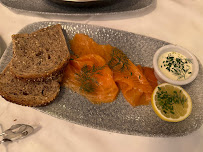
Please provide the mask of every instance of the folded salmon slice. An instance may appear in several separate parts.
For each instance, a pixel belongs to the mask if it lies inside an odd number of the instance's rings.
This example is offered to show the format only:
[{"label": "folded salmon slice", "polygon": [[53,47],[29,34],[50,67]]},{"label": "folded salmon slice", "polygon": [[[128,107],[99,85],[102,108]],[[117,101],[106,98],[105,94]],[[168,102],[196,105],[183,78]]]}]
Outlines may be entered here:
[{"label": "folded salmon slice", "polygon": [[68,65],[65,70],[65,75],[63,81],[64,85],[80,94],[84,96],[93,103],[104,103],[111,102],[115,100],[119,90],[113,79],[113,75],[112,71],[106,64],[105,60],[101,57],[99,55],[93,54],[88,54],[78,58],[74,57],[76,56],[71,56],[71,59]]},{"label": "folded salmon slice", "polygon": [[111,53],[113,48],[112,46],[108,44],[109,45],[101,45],[96,43],[93,39],[86,35],[81,33],[82,34],[75,34],[74,38],[70,41],[71,50],[73,51],[76,56],[81,56],[89,54],[96,54],[100,56],[108,62],[111,58]]},{"label": "folded salmon slice", "polygon": [[155,88],[158,84],[157,79],[154,74],[154,69],[149,67],[143,67],[140,65],[137,66],[139,69],[144,75],[150,84],[153,90],[155,89]]},{"label": "folded salmon slice", "polygon": [[141,105],[148,105],[150,101],[153,90],[151,86],[144,75],[139,69],[137,66],[135,66],[129,59],[128,63],[129,62],[128,68],[122,71],[118,69],[113,69],[114,75],[114,80],[119,86],[125,98],[133,107]]},{"label": "folded salmon slice", "polygon": [[[74,53],[75,54],[80,57],[89,54],[96,54],[100,56],[105,59],[106,63],[110,68],[113,72],[113,76],[114,80],[117,84],[121,90],[126,100],[134,107],[140,105],[145,105],[149,104],[151,97],[152,92],[155,85],[155,80],[150,80],[149,75],[152,74],[148,69],[140,67],[135,66],[127,57],[122,51],[110,45],[101,45],[96,43],[93,39],[86,35],[82,34],[76,34],[70,44],[71,44],[71,49]],[[149,80],[145,77],[146,75],[149,79]]]}]

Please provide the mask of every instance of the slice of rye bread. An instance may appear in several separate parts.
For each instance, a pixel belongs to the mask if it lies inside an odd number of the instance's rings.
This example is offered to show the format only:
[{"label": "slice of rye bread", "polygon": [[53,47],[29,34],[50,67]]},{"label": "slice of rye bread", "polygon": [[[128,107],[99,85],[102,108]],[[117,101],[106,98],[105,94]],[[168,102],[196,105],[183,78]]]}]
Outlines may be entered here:
[{"label": "slice of rye bread", "polygon": [[35,106],[33,107],[46,105],[55,99],[58,94],[60,90],[60,86],[59,81],[61,81],[62,74],[59,74],[57,78],[55,77],[54,76],[55,79],[47,77],[47,79],[43,81],[34,81],[15,77],[10,71],[10,66],[8,65],[0,75],[0,95],[7,100],[11,102],[25,106]]},{"label": "slice of rye bread", "polygon": [[47,77],[53,73],[56,73],[62,69],[68,62],[70,56],[69,52],[63,32],[60,24],[58,24],[45,28],[41,29],[30,34],[20,34],[12,35],[13,53],[13,57],[11,61],[10,70],[16,77],[23,78],[32,79]]}]

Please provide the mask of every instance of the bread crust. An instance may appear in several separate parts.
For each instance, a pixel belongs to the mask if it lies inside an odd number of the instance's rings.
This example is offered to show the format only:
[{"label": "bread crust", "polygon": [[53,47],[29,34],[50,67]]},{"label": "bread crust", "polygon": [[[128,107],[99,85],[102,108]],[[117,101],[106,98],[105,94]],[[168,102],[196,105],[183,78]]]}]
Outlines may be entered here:
[{"label": "bread crust", "polygon": [[[55,99],[58,94],[60,90],[60,85],[57,79],[56,80],[48,79],[40,82],[23,79],[20,79],[14,76],[10,71],[10,66],[8,65],[1,74],[0,77],[0,93],[2,97],[9,101],[20,105],[33,107],[46,105],[48,104]],[[48,92],[45,94],[43,94],[43,90],[44,91]],[[51,90],[50,91],[50,92],[47,91]]]},{"label": "bread crust", "polygon": [[[60,24],[59,24],[45,28],[39,30],[30,34],[20,34],[12,35],[13,51],[13,57],[11,61],[11,66],[10,70],[16,77],[21,78],[32,79],[36,79],[40,77],[43,78],[49,77],[52,74],[62,70],[64,66],[66,66],[70,57],[69,51],[66,42],[65,38],[63,34],[62,29]],[[36,46],[35,44],[31,43],[36,43]]]},{"label": "bread crust", "polygon": [[50,98],[47,100],[42,100],[44,101],[40,100],[33,100],[29,99],[31,100],[26,99],[13,97],[5,92],[3,92],[5,93],[1,92],[3,98],[6,100],[11,102],[22,106],[35,107],[45,106],[52,102],[57,96],[58,95],[59,91],[55,93],[58,93],[53,95],[55,96],[52,96],[52,98]]},{"label": "bread crust", "polygon": [[[64,70],[69,60],[70,56],[66,41],[62,31],[61,25],[57,24],[50,27],[44,28],[30,34],[17,34],[12,36],[13,48],[13,57],[10,62],[0,75],[0,95],[7,100],[14,103],[25,106],[29,106],[33,107],[46,105],[53,101],[56,98],[60,91],[60,84],[63,78]],[[37,66],[34,60],[40,61],[42,58],[42,65]],[[48,52],[51,58],[57,56],[53,59],[58,64],[52,64],[53,60],[49,60]],[[24,70],[21,64],[25,62],[24,66],[27,66]],[[32,47],[29,49],[35,49],[38,51],[28,50],[30,45]],[[34,42],[38,42],[41,44],[32,44]],[[56,47],[52,51],[52,46]],[[36,54],[41,51],[42,54]],[[28,61],[31,60],[31,62]]]}]

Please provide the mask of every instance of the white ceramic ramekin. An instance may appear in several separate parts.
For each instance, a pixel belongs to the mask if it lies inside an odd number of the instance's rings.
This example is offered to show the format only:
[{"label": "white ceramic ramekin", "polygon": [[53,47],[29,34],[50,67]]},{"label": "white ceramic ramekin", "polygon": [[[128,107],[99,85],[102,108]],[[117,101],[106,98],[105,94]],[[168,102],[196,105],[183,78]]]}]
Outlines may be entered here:
[{"label": "white ceramic ramekin", "polygon": [[[157,50],[158,51],[154,54],[153,63],[154,71],[155,75],[157,78],[161,83],[165,82],[176,85],[185,85],[192,82],[197,76],[199,71],[199,64],[196,58],[192,53],[185,49],[179,46],[173,45],[166,45]],[[164,75],[161,71],[158,66],[158,60],[161,55],[166,52],[170,52],[172,51],[177,52],[182,54],[188,58],[192,60],[193,66],[193,70],[192,74],[188,79],[180,81],[176,80],[173,80]]]}]

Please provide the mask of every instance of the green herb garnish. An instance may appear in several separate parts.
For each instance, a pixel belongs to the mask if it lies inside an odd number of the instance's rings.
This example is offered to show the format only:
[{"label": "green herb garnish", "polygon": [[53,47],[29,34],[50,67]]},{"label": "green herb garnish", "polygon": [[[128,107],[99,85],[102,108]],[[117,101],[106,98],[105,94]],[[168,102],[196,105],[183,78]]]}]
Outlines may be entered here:
[{"label": "green herb garnish", "polygon": [[99,72],[105,68],[105,64],[104,66],[100,66],[96,67],[94,64],[92,67],[87,65],[85,65],[81,68],[81,72],[80,73],[76,73],[77,78],[80,83],[80,89],[83,91],[90,93],[94,92],[98,85],[98,83],[95,77],[93,76],[96,74],[102,75],[101,74],[101,72]]},{"label": "green herb garnish", "polygon": [[111,57],[112,56],[111,60],[108,62],[108,66],[112,69],[117,68],[115,67],[119,68],[120,71],[123,71],[129,68],[129,60],[127,56],[120,50],[116,48],[115,47],[112,51]]},{"label": "green herb garnish", "polygon": [[187,65],[185,64],[192,63],[192,60],[185,58],[181,59],[183,58],[175,58],[170,54],[168,54],[167,58],[166,56],[166,61],[163,61],[164,64],[163,64],[166,70],[168,70],[168,71],[173,73],[174,75],[178,76],[178,80],[182,78],[186,79],[185,78],[186,74],[191,74],[190,67]]},{"label": "green herb garnish", "polygon": [[188,99],[184,96],[182,96],[179,94],[183,91],[181,89],[179,93],[177,91],[173,91],[173,92],[174,93],[170,94],[166,91],[161,90],[160,86],[159,88],[158,86],[157,99],[158,103],[162,108],[162,109],[165,114],[169,112],[172,114],[175,114],[173,105],[176,104],[181,104],[184,108],[184,104],[187,100]]}]

